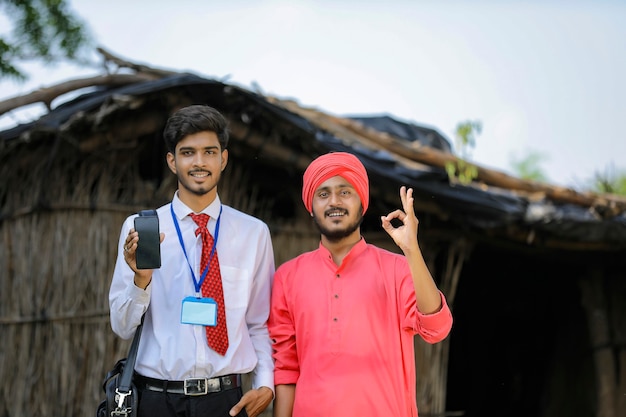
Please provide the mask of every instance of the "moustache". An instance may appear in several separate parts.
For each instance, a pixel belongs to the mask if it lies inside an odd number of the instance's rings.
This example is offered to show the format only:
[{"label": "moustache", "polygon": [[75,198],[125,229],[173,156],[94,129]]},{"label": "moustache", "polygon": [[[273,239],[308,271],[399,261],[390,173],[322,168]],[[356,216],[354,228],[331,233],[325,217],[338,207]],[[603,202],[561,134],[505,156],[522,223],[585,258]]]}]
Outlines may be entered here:
[{"label": "moustache", "polygon": [[207,170],[201,170],[195,169],[197,170],[193,170],[189,171],[189,175],[199,174],[203,174],[206,173],[208,175],[212,175],[212,172]]},{"label": "moustache", "polygon": [[330,208],[330,209],[325,211],[324,213],[325,217],[330,217],[331,214],[336,214],[347,215],[349,214],[348,210],[340,208]]}]

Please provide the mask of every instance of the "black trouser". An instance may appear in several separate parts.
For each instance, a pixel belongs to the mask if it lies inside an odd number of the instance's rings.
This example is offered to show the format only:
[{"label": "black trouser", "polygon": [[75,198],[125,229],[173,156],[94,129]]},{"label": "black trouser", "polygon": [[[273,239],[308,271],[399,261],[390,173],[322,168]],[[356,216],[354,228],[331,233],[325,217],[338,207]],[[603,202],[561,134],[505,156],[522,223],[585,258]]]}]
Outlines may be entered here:
[{"label": "black trouser", "polygon": [[[229,417],[229,410],[242,398],[242,387],[209,394],[196,396],[189,396],[182,394],[177,394],[153,391],[139,388],[139,396],[138,417]],[[248,417],[244,409],[238,415],[238,417]]]}]

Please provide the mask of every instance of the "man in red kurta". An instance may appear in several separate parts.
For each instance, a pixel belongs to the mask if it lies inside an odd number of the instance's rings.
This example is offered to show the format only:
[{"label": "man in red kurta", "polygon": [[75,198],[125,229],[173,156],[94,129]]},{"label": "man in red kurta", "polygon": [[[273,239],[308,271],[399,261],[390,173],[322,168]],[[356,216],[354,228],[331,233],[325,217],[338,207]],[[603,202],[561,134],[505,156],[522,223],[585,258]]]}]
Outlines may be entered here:
[{"label": "man in red kurta", "polygon": [[[437,287],[422,257],[417,238],[418,221],[413,210],[413,190],[401,186],[400,193],[403,208],[381,217],[382,226],[400,248],[405,256],[395,254],[366,243],[360,234],[360,224],[369,202],[369,189],[367,173],[361,162],[353,154],[338,152],[324,155],[313,161],[305,172],[302,196],[305,206],[321,232],[321,241],[318,249],[301,255],[281,265],[275,273],[269,327],[274,349],[276,394],[274,406],[274,417],[416,416],[414,347],[413,338],[417,333],[428,343],[438,343],[448,335],[452,324],[452,317],[444,296]],[[395,228],[391,223],[395,218],[402,224]]]}]

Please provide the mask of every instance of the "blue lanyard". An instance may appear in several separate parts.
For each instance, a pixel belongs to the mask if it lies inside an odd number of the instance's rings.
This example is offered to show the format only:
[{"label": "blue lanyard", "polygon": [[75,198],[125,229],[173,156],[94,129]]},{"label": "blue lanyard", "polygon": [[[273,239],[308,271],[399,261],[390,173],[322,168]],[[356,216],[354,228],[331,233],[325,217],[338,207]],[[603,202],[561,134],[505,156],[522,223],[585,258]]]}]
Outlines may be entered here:
[{"label": "blue lanyard", "polygon": [[211,261],[215,251],[219,233],[220,222],[221,220],[222,207],[220,204],[220,211],[216,223],[215,231],[214,236],[214,240],[211,251],[209,261],[206,267],[202,273],[199,281],[196,280],[195,274],[187,255],[181,231],[175,214],[173,209],[173,205],[170,203],[171,214],[177,233],[179,240],[180,244],[184,254],[191,273],[195,288],[197,293],[200,293],[201,287],[205,279],[208,272]]}]

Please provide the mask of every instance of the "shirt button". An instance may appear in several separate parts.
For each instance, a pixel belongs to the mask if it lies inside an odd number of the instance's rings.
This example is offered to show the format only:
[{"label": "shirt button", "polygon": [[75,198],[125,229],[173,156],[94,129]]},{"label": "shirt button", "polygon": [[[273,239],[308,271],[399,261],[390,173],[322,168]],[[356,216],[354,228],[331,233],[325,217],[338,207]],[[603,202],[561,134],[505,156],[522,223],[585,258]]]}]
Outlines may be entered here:
[{"label": "shirt button", "polygon": [[334,298],[338,299],[340,297],[338,296],[340,295],[336,294],[335,293]]},{"label": "shirt button", "polygon": [[340,274],[338,274],[337,273],[336,278],[340,278]]},{"label": "shirt button", "polygon": [[338,318],[334,317],[336,318],[333,318],[333,321],[336,322],[338,321]]}]

